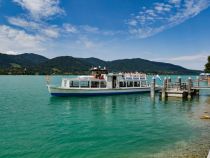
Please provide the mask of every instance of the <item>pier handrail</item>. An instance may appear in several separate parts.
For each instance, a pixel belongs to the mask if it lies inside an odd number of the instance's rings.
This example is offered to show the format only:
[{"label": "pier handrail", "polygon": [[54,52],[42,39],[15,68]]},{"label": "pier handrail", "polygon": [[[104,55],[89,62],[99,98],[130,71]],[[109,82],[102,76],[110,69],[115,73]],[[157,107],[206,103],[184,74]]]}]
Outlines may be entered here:
[{"label": "pier handrail", "polygon": [[187,90],[187,83],[182,83],[180,84],[177,82],[173,83],[167,83],[166,85],[166,89],[169,90],[175,89],[178,90]]}]

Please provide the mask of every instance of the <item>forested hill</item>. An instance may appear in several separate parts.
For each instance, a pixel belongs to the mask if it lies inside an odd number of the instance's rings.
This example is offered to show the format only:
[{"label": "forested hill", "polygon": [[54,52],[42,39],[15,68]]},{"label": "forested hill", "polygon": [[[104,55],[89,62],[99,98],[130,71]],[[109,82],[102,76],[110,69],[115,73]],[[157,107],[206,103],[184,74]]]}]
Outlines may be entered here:
[{"label": "forested hill", "polygon": [[97,58],[77,58],[69,56],[63,56],[50,59],[43,56],[31,53],[27,53],[18,55],[9,55],[0,53],[0,74],[38,74],[42,75],[49,74],[89,74],[89,69],[93,66],[99,66],[106,67],[111,72],[135,72],[135,71],[148,73],[163,74],[197,74],[201,72],[201,71],[187,69],[180,66],[167,63],[151,61],[139,58],[129,59],[125,59],[109,61],[105,61]]}]

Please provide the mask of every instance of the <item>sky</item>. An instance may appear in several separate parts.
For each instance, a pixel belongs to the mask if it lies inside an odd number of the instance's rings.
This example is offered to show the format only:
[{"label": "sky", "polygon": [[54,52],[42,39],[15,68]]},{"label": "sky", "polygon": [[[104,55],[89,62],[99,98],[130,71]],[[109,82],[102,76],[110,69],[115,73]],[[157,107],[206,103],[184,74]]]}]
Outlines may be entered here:
[{"label": "sky", "polygon": [[210,0],[116,0],[0,0],[0,52],[7,54],[36,53],[51,58],[59,56],[90,57],[94,57],[106,60],[111,60],[129,58],[141,58],[155,61],[172,63],[178,65],[191,69],[203,70],[204,66],[207,61],[207,57],[210,53]]}]

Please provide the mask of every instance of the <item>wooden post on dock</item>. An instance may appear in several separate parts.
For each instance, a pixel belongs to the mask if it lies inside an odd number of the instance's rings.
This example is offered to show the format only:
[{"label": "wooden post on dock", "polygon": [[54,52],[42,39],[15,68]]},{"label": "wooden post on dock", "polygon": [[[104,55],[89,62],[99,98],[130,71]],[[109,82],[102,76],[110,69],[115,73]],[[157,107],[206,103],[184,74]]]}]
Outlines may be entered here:
[{"label": "wooden post on dock", "polygon": [[192,86],[192,80],[190,76],[188,79],[188,88],[187,86],[188,94],[188,98],[191,98],[191,94]]},{"label": "wooden post on dock", "polygon": [[198,75],[196,79],[197,79],[197,87],[201,86],[200,85],[200,79]]},{"label": "wooden post on dock", "polygon": [[171,83],[171,77],[169,77],[168,80],[169,83]]},{"label": "wooden post on dock", "polygon": [[150,93],[152,98],[156,97],[155,96],[155,89],[156,81],[154,76],[153,76],[151,84],[151,89]]},{"label": "wooden post on dock", "polygon": [[167,84],[166,89],[170,88],[171,78],[169,76],[166,80],[166,86]]},{"label": "wooden post on dock", "polygon": [[167,82],[167,78],[164,78],[163,86],[162,91],[162,96],[161,94],[163,100],[164,99],[166,98],[166,90]]},{"label": "wooden post on dock", "polygon": [[177,79],[177,83],[178,85],[177,86],[177,90],[180,90],[181,88],[181,78],[180,75]]},{"label": "wooden post on dock", "polygon": [[[200,85],[200,77],[198,75],[196,79],[197,79],[197,87],[201,86]],[[199,95],[199,89],[195,90],[194,89],[194,94]]]}]

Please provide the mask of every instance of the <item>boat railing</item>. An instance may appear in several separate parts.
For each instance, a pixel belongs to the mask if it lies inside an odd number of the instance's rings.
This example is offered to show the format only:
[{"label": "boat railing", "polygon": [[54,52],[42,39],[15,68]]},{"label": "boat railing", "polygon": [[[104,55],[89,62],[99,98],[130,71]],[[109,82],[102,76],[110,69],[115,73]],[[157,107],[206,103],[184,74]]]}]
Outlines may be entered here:
[{"label": "boat railing", "polygon": [[126,76],[122,77],[123,79],[128,80],[146,80],[146,76]]},{"label": "boat railing", "polygon": [[90,78],[63,78],[63,80],[74,81],[107,81],[104,79],[100,79],[92,77]]}]

